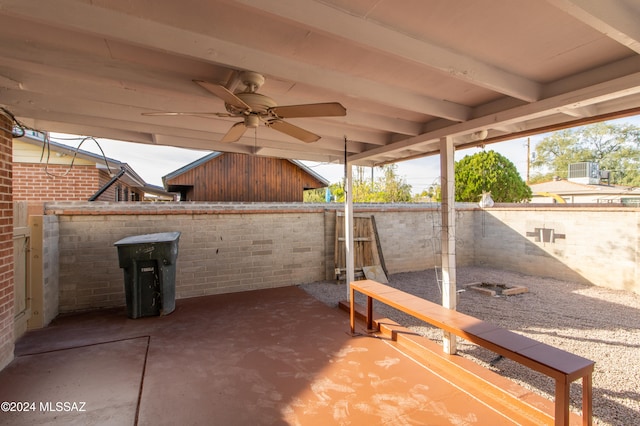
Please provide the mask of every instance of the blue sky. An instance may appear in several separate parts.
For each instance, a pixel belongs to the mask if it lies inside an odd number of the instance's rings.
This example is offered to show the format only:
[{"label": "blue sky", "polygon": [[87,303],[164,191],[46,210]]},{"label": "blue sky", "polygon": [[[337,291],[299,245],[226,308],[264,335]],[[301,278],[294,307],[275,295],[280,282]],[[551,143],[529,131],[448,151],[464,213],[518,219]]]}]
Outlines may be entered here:
[{"label": "blue sky", "polygon": [[[128,163],[147,183],[162,186],[162,177],[208,154],[208,151],[190,150],[171,147],[125,142],[97,138],[98,142],[102,148],[106,156],[119,161]],[[414,193],[418,193],[437,182],[439,177],[439,156],[433,156],[398,163],[398,174],[410,184]],[[527,137],[486,145],[485,149],[497,151],[514,163],[523,179],[526,179],[527,156]],[[327,164],[308,162],[303,162],[332,183],[340,182],[344,174],[344,166],[340,164]],[[76,136],[52,133],[51,137],[54,141],[77,147],[81,140]],[[609,121],[611,123],[628,123],[640,126],[640,115]],[[456,152],[456,160],[478,152],[482,148],[470,148]],[[100,150],[94,142],[87,141],[80,147],[84,150],[100,154]],[[532,153],[536,144],[548,134],[529,136]],[[379,176],[379,168],[374,169],[374,178]],[[367,168],[365,174],[370,177],[371,169]]]}]

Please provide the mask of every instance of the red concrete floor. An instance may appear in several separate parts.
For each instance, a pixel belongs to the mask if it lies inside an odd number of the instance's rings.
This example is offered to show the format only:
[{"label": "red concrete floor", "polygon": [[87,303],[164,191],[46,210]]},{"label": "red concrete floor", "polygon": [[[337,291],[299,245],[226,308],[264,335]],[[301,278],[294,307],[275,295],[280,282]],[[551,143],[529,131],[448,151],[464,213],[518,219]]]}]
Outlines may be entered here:
[{"label": "red concrete floor", "polygon": [[28,412],[0,412],[0,424],[21,425],[53,424],[68,425],[334,425],[472,425],[539,424],[540,420],[502,414],[518,411],[502,409],[500,398],[494,400],[454,383],[457,376],[446,378],[446,371],[408,351],[383,336],[350,336],[348,315],[317,301],[297,287],[284,288],[178,300],[176,310],[169,316],[127,319],[123,309],[97,311],[60,317],[48,328],[29,333],[17,342],[15,360],[0,373],[0,401],[27,402]]}]

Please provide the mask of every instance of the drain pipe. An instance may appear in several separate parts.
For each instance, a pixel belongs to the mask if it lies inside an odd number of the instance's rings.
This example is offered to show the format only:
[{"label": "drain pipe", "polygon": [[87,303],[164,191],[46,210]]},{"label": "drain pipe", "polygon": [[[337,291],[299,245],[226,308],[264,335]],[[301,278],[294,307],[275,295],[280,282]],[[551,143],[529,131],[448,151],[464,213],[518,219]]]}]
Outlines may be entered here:
[{"label": "drain pipe", "polygon": [[121,167],[120,171],[108,182],[94,194],[90,197],[88,201],[94,201],[101,195],[112,185],[121,177],[124,175],[125,171],[125,167]]}]

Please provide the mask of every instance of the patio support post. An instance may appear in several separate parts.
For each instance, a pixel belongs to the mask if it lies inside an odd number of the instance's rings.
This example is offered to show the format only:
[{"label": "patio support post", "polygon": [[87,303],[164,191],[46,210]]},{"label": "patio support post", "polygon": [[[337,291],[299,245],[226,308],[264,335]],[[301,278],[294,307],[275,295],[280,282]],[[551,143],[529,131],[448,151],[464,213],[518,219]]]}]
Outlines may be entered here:
[{"label": "patio support post", "polygon": [[345,167],[345,240],[346,274],[345,278],[347,285],[347,296],[350,301],[350,283],[355,280],[354,252],[353,225],[353,196],[352,165],[346,162]]},{"label": "patio support post", "polygon": [[[445,308],[456,310],[456,279],[455,244],[455,186],[453,137],[449,136],[440,139],[441,192],[441,236],[442,294],[442,304]],[[456,336],[443,330],[443,351],[448,354],[455,354],[457,350]]]}]

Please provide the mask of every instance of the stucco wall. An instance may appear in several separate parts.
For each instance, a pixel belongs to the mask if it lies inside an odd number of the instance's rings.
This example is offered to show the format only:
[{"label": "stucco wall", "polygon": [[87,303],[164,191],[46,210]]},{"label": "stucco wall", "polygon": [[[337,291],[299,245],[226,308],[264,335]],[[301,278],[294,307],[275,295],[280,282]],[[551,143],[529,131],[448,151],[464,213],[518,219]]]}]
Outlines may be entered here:
[{"label": "stucco wall", "polygon": [[[57,217],[59,262],[60,312],[124,305],[123,273],[119,266],[114,242],[127,236],[159,232],[180,231],[176,286],[177,298],[300,284],[334,278],[333,265],[336,212],[343,206],[332,204],[187,203],[169,204],[66,203],[46,205],[47,214]],[[630,208],[603,209],[501,207],[484,210],[461,204],[456,211],[456,239],[457,265],[480,265],[640,292],[638,284],[639,210]],[[439,264],[440,213],[437,206],[413,205],[359,205],[355,212],[375,215],[386,266],[390,273],[423,270]]]}]

